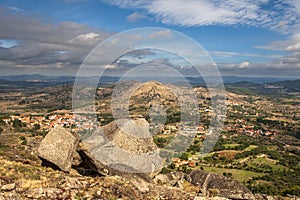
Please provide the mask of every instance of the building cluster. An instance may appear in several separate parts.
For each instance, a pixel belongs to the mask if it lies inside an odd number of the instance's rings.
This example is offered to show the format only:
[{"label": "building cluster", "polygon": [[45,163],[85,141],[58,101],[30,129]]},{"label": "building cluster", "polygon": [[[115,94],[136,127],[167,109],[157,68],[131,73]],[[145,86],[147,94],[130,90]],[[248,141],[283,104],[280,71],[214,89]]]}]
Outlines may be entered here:
[{"label": "building cluster", "polygon": [[241,134],[245,134],[254,137],[262,136],[266,136],[270,137],[278,134],[278,132],[276,131],[270,130],[264,131],[261,129],[256,129],[256,127],[252,125],[246,125],[246,121],[242,119],[237,119],[233,125],[225,127],[229,131],[234,131]]},{"label": "building cluster", "polygon": [[39,128],[45,131],[49,131],[52,128],[57,125],[60,125],[70,129],[72,131],[81,131],[95,128],[98,124],[96,119],[92,119],[92,117],[90,116],[86,116],[74,114],[64,113],[62,114],[52,114],[44,116],[42,115],[35,115],[25,114],[15,115],[11,115],[7,118],[3,119],[3,121],[7,124],[8,124],[12,125],[14,120],[20,120],[20,121],[25,127],[29,128],[33,128],[38,125]]},{"label": "building cluster", "polygon": [[172,164],[173,162],[177,168],[181,166],[184,166],[195,167],[196,165],[195,161],[192,160],[192,158],[190,158],[187,160],[182,160],[179,158],[173,158],[172,160]]}]

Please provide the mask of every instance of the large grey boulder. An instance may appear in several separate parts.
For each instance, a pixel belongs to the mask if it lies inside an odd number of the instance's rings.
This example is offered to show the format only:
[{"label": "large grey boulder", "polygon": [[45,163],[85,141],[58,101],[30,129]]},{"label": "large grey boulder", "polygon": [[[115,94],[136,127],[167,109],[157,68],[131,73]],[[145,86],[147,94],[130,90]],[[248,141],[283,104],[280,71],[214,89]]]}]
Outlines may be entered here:
[{"label": "large grey boulder", "polygon": [[65,172],[69,172],[71,168],[72,164],[73,157],[74,155],[79,142],[79,138],[75,136],[70,132],[58,124],[57,126],[49,131],[49,132],[42,141],[39,146],[38,151],[38,156],[44,161],[48,162],[48,164],[52,164],[60,169]]},{"label": "large grey boulder", "polygon": [[127,119],[120,119],[113,122],[98,129],[90,136],[82,141],[84,147],[82,148],[81,155],[84,159],[84,162],[89,162],[94,169],[101,174],[106,175],[112,175],[139,174],[149,179],[159,173],[163,165],[163,161],[159,154],[159,150],[153,140],[152,136],[149,131],[149,123],[144,119],[140,118],[135,120]]},{"label": "large grey boulder", "polygon": [[209,196],[216,196],[223,197],[231,199],[237,199],[254,200],[255,198],[251,191],[239,182],[239,181],[228,178],[211,173],[206,172],[199,170],[193,170],[186,178],[187,180],[194,185],[200,187],[200,190],[201,188],[203,194]]}]

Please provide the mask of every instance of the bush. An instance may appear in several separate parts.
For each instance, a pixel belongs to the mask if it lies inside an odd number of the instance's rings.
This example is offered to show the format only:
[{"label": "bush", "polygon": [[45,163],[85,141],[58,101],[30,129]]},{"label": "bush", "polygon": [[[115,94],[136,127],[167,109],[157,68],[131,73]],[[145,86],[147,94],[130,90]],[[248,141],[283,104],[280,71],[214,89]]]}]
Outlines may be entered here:
[{"label": "bush", "polygon": [[0,125],[4,125],[7,124],[3,121],[4,120],[0,118]]},{"label": "bush", "polygon": [[187,154],[189,153],[184,152],[179,158],[182,160],[188,160],[189,155]]},{"label": "bush", "polygon": [[22,145],[27,145],[27,141],[25,140],[23,140],[21,144]]},{"label": "bush", "polygon": [[161,173],[163,174],[167,174],[171,172],[171,170],[165,167],[163,169],[162,167]]},{"label": "bush", "polygon": [[38,124],[34,124],[33,130],[34,128],[34,130],[38,130],[42,127]]},{"label": "bush", "polygon": [[24,141],[26,139],[25,136],[20,136],[19,139]]},{"label": "bush", "polygon": [[13,122],[13,127],[17,129],[19,129],[22,125],[21,121],[18,119],[14,119]]}]

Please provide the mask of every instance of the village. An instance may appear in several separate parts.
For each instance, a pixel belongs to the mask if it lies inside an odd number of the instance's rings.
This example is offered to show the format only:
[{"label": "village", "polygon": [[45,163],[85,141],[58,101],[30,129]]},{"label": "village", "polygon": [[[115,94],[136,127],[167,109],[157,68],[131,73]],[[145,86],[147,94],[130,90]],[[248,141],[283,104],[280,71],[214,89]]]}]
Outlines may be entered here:
[{"label": "village", "polygon": [[[10,115],[2,119],[9,128],[18,131],[29,129],[46,133],[57,125],[61,125],[70,131],[75,133],[79,133],[96,129],[104,120],[104,118],[94,119],[90,116],[86,115],[72,114],[67,112],[65,113],[58,112],[46,115],[23,114],[17,115]],[[185,134],[185,136],[192,137],[201,144],[205,139],[209,133],[209,126],[205,125],[191,126],[183,125],[179,123],[173,123],[160,126],[150,123],[149,129],[153,129],[158,130],[156,138],[171,138],[178,134]],[[271,130],[265,131],[261,129],[255,129],[255,126],[251,125],[247,125],[247,121],[242,119],[236,119],[233,124],[228,124],[224,126],[224,131],[234,132],[236,134],[230,135],[226,134],[221,136],[224,138],[240,135],[246,135],[254,138],[259,137],[266,137],[271,138],[279,133]],[[172,158],[171,166],[175,169],[179,169],[194,168],[199,165],[199,156],[197,152],[196,154],[188,154],[188,156],[182,157]],[[205,109],[205,113],[209,114],[209,109]],[[21,127],[18,128],[16,124],[21,124]]]}]

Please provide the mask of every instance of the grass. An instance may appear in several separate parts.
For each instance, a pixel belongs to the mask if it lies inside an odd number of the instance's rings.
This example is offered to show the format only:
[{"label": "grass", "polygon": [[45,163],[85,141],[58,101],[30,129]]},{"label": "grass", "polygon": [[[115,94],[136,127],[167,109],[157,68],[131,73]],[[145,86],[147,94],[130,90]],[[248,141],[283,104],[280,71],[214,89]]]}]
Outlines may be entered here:
[{"label": "grass", "polygon": [[214,152],[220,156],[226,157],[228,159],[233,159],[236,154],[240,153],[240,151],[232,150],[224,150],[220,151]]},{"label": "grass", "polygon": [[7,146],[0,144],[0,151],[4,151],[9,149],[9,146]]},{"label": "grass", "polygon": [[277,165],[278,161],[277,160],[269,159],[271,158],[262,157],[258,157],[249,161],[248,162],[249,165],[254,168],[263,169],[263,165],[269,166],[273,169],[271,170],[278,171],[283,171],[287,169],[285,166],[278,164]]},{"label": "grass", "polygon": [[1,157],[0,158],[0,174],[5,177],[9,177],[9,180],[13,182],[17,182],[21,184],[23,189],[24,188],[37,188],[50,186],[56,183],[61,180],[58,176],[59,175],[63,175],[63,173],[59,171],[51,170],[53,169],[37,166],[33,166],[28,164],[24,164],[20,162],[6,160],[5,158]]},{"label": "grass", "polygon": [[259,146],[253,145],[251,145],[249,146],[242,151],[250,151],[258,147]]},{"label": "grass", "polygon": [[182,186],[184,189],[184,191],[191,193],[197,193],[199,192],[199,188],[198,186],[194,186],[194,185],[190,183],[185,180],[182,182]]},{"label": "grass", "polygon": [[234,144],[225,144],[223,145],[225,149],[231,149],[236,147],[240,145],[241,144],[232,143]]},{"label": "grass", "polygon": [[232,173],[232,177],[237,180],[241,182],[246,181],[252,178],[252,177],[256,177],[264,175],[262,174],[264,173],[259,173],[250,171],[235,169],[229,169],[214,167],[204,167],[204,171],[205,171],[218,174],[219,175],[223,175],[224,172],[228,173]]},{"label": "grass", "polygon": [[25,134],[14,134],[10,135],[0,135],[0,156],[2,156],[8,160],[15,161],[13,160],[18,160],[18,161],[22,160],[28,162],[32,163],[30,164],[35,164],[39,163],[39,159],[36,155],[32,155],[31,152],[32,150],[28,148]]},{"label": "grass", "polygon": [[278,150],[278,147],[276,146],[269,146],[266,148],[270,151],[274,151]]}]

